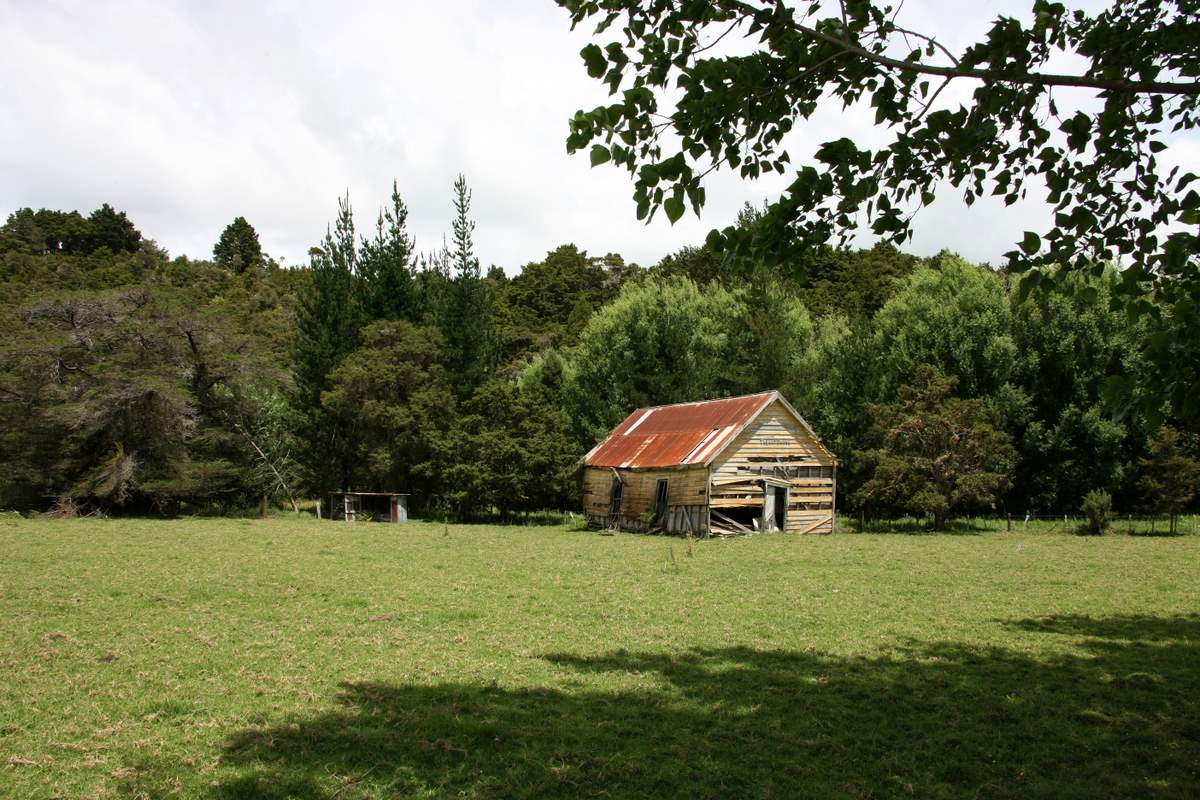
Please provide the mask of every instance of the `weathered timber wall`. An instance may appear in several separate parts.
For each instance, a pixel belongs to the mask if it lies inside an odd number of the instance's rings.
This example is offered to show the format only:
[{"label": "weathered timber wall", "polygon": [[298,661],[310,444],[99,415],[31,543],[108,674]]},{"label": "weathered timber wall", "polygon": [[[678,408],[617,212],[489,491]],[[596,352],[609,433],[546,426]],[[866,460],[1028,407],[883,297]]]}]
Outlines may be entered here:
[{"label": "weathered timber wall", "polygon": [[713,509],[762,506],[763,494],[760,478],[767,477],[788,481],[789,485],[789,501],[785,529],[794,532],[828,533],[833,531],[836,461],[782,404],[777,401],[766,408],[724,451],[711,466],[711,504]]},{"label": "weathered timber wall", "polygon": [[670,534],[682,534],[707,535],[709,527],[708,507],[704,505],[674,505],[668,507],[668,513],[665,520],[666,532]]},{"label": "weathered timber wall", "polygon": [[[619,527],[632,530],[643,530],[642,517],[653,509],[657,480],[668,479],[668,519],[673,507],[704,506],[707,483],[707,469],[702,466],[682,469],[633,470],[629,469],[618,470],[624,483],[619,519]],[[607,527],[612,522],[609,518],[611,498],[610,493],[614,476],[612,468],[587,467],[584,471],[582,491],[582,507],[590,522]],[[692,512],[692,519],[696,518],[696,512]]]}]

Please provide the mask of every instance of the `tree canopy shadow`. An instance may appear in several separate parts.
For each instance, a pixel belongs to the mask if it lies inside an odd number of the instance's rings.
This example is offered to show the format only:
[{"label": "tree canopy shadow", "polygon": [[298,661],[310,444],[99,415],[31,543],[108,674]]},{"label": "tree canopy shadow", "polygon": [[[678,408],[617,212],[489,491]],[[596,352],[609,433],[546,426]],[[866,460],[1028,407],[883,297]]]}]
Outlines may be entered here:
[{"label": "tree canopy shadow", "polygon": [[[1111,640],[1126,640],[1130,642],[1188,642],[1200,647],[1200,613],[1167,617],[1156,617],[1145,615],[1121,615],[1098,618],[1082,615],[1056,615],[1039,618],[1005,622],[1008,626],[1027,631],[1052,633]],[[1090,646],[1110,647],[1113,645],[1096,642]]]},{"label": "tree canopy shadow", "polygon": [[731,647],[674,654],[617,651],[595,657],[553,652],[543,657],[571,672],[621,676],[622,689],[508,689],[460,682],[429,686],[361,682],[343,684],[335,710],[243,730],[229,738],[213,793],[216,798],[508,797],[521,798],[576,797],[636,798],[963,797],[1194,797],[1200,784],[1200,616],[1175,617],[1065,617],[1007,622],[1022,630],[1093,637],[1073,655],[1038,658],[1002,648],[973,648],[951,643],[912,646],[907,652],[880,658],[842,658],[820,653]]}]

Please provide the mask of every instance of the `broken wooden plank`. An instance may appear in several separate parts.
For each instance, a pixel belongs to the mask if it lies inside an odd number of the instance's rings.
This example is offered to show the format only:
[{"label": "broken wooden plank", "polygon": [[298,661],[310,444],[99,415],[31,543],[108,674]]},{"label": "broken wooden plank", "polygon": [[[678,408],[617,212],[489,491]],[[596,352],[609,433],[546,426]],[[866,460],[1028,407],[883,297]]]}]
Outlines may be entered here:
[{"label": "broken wooden plank", "polygon": [[737,529],[743,532],[748,533],[752,532],[751,529],[724,515],[714,509],[713,508],[710,512],[713,517],[716,517],[726,524],[734,526]]},{"label": "broken wooden plank", "polygon": [[824,517],[798,532],[800,535],[807,534],[819,527],[832,522],[832,517]]}]

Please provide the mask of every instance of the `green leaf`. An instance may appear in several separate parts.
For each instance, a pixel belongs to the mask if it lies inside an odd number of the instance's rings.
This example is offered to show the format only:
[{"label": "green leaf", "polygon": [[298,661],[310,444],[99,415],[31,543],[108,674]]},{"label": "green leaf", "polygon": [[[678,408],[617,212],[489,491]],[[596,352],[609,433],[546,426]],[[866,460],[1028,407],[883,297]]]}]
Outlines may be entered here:
[{"label": "green leaf", "polygon": [[1027,298],[1030,292],[1039,285],[1043,276],[1041,272],[1035,269],[1029,272],[1023,276],[1019,284],[1018,291],[1018,300],[1022,302]]},{"label": "green leaf", "polygon": [[1026,231],[1020,244],[1021,249],[1026,255],[1031,256],[1037,253],[1041,246],[1041,240],[1038,234],[1031,231]]},{"label": "green leaf", "polygon": [[585,62],[588,76],[594,78],[598,78],[604,75],[607,66],[607,62],[599,46],[595,44],[589,44],[580,50],[580,54]]},{"label": "green leaf", "polygon": [[606,146],[600,144],[596,144],[591,148],[590,155],[590,161],[592,168],[609,161],[612,155]]},{"label": "green leaf", "polygon": [[664,202],[664,210],[670,222],[673,224],[683,215],[685,208],[683,200],[681,197],[673,195]]},{"label": "green leaf", "polygon": [[642,165],[638,172],[638,181],[648,186],[653,186],[658,183],[660,177],[658,169],[654,164],[647,163]]},{"label": "green leaf", "polygon": [[1112,376],[1107,378],[1101,383],[1100,392],[1102,399],[1107,407],[1114,410],[1120,408],[1132,393],[1132,385],[1129,379],[1123,376]]},{"label": "green leaf", "polygon": [[725,238],[721,231],[717,229],[712,229],[706,237],[705,242],[706,247],[715,253],[720,253],[724,250],[726,242]]},{"label": "green leaf", "polygon": [[1073,117],[1062,124],[1059,129],[1068,135],[1068,144],[1074,151],[1081,152],[1091,138],[1091,119],[1081,112],[1077,112]]}]

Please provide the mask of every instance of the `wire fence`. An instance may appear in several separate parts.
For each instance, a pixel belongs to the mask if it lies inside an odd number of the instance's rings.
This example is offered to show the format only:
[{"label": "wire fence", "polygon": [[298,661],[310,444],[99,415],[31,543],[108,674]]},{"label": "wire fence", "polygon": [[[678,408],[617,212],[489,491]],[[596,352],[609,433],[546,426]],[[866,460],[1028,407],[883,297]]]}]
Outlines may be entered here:
[{"label": "wire fence", "polygon": [[[1169,515],[1152,515],[1114,514],[1109,519],[1109,525],[1114,530],[1131,534],[1146,533],[1167,533],[1170,529],[1171,519]],[[1013,526],[1019,522],[1021,529],[1027,529],[1030,522],[1047,521],[1055,525],[1072,526],[1087,525],[1087,517],[1079,514],[1047,515],[1026,514],[1012,520]],[[1200,532],[1200,514],[1178,514],[1174,520],[1176,533],[1188,533],[1195,534]],[[1009,524],[1008,517],[1005,524]]]},{"label": "wire fence", "polygon": [[[1015,531],[1062,532],[1080,532],[1087,527],[1088,521],[1086,516],[1077,512],[1065,514],[1038,514],[1028,513],[1005,515],[988,515],[956,517],[948,521],[944,529],[951,532]],[[839,524],[860,532],[878,532],[929,531],[931,520],[923,518],[874,518],[861,514],[839,518]],[[1164,515],[1113,514],[1109,519],[1109,531],[1133,535],[1167,535],[1170,531],[1170,516]],[[1175,535],[1200,535],[1200,514],[1178,514],[1175,519]]]}]

